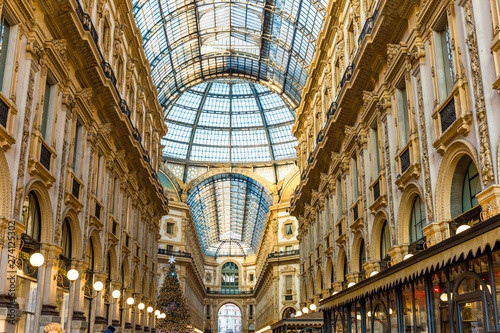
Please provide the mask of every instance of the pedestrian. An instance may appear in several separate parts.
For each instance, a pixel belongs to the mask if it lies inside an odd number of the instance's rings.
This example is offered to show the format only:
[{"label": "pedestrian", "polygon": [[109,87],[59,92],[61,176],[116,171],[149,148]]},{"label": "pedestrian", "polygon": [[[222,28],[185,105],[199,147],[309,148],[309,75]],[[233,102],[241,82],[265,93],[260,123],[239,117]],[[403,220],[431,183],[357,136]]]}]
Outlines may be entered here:
[{"label": "pedestrian", "polygon": [[112,333],[116,330],[115,329],[114,327],[110,325],[109,327],[108,325],[108,327],[104,333]]},{"label": "pedestrian", "polygon": [[60,324],[56,323],[51,323],[47,325],[46,324],[44,331],[46,333],[63,333],[63,329],[62,329]]}]

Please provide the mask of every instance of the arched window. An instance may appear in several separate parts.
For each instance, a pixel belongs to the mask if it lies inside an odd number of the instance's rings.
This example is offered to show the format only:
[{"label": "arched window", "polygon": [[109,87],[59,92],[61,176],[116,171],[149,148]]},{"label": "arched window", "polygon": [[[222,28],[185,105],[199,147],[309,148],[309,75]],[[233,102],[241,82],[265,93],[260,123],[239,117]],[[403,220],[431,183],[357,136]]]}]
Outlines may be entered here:
[{"label": "arched window", "polygon": [[34,192],[30,192],[26,198],[24,203],[23,210],[23,222],[26,227],[25,235],[29,236],[29,237],[38,242],[42,241],[41,240],[41,215],[39,202]]},{"label": "arched window", "polygon": [[90,238],[87,250],[87,265],[88,265],[87,269],[92,272],[94,271],[94,248],[92,238]]},{"label": "arched window", "polygon": [[221,272],[221,279],[222,293],[229,293],[227,294],[237,293],[238,289],[239,281],[239,275],[238,266],[233,262],[228,262],[223,265]]},{"label": "arched window", "polygon": [[410,241],[411,243],[415,242],[423,237],[423,233],[422,229],[425,224],[425,217],[424,208],[420,196],[417,196],[413,202],[410,219]]},{"label": "arched window", "polygon": [[477,168],[474,162],[471,160],[466,170],[463,183],[462,198],[462,212],[465,212],[478,205],[478,201],[475,195],[480,192],[481,188],[480,179]]},{"label": "arched window", "polygon": [[373,323],[372,325],[373,329],[372,333],[382,333],[389,332],[388,326],[388,322],[387,313],[385,307],[382,303],[378,303],[375,307],[373,313],[373,319],[372,317]]},{"label": "arched window", "polygon": [[361,239],[360,247],[359,251],[359,272],[361,272],[365,269],[363,267],[366,262],[366,257],[365,244],[364,239]]},{"label": "arched window", "polygon": [[64,258],[68,259],[71,259],[72,253],[71,230],[68,219],[67,218],[63,220],[62,237],[61,244],[62,250],[61,254]]},{"label": "arched window", "polygon": [[391,236],[389,233],[389,225],[386,220],[385,222],[384,220],[384,224],[382,227],[382,232],[380,236],[380,260],[383,260],[389,256],[389,250],[391,247]]},{"label": "arched window", "polygon": [[283,319],[291,318],[292,313],[293,314],[295,315],[296,311],[294,308],[290,307],[289,307],[285,309],[283,313],[282,318]]},{"label": "arched window", "polygon": [[348,273],[348,268],[347,259],[345,255],[344,254],[343,269],[343,281],[347,281],[346,276]]},{"label": "arched window", "polygon": [[253,333],[255,331],[255,327],[254,324],[249,324],[248,331],[249,333]]}]

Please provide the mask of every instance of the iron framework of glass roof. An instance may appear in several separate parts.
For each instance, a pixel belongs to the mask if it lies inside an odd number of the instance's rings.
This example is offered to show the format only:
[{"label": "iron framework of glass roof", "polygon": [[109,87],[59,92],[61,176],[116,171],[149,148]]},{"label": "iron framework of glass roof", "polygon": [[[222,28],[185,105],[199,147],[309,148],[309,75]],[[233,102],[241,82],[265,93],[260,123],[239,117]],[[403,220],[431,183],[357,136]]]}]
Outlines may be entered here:
[{"label": "iron framework of glass roof", "polygon": [[291,132],[295,117],[294,113],[281,97],[262,85],[248,81],[229,79],[202,83],[183,93],[180,97],[165,113],[165,120],[169,129],[167,135],[161,140],[164,146],[163,155],[166,159],[173,160],[218,163],[250,163],[269,162],[296,158],[296,151],[294,147],[297,141]]},{"label": "iron framework of glass roof", "polygon": [[323,26],[328,0],[322,0],[133,0],[133,13],[142,36],[145,53],[150,63],[152,77],[158,91],[160,104],[168,106],[185,90],[201,82],[220,77],[242,77],[262,83],[288,98],[291,105],[296,106],[300,105],[301,92],[306,83],[309,67],[313,59],[319,33]]},{"label": "iron framework of glass roof", "polygon": [[207,255],[216,256],[245,256],[251,254],[256,254],[264,228],[269,208],[272,203],[272,197],[263,186],[256,181],[246,176],[232,173],[226,173],[213,176],[200,183],[188,196],[187,202],[191,209],[203,251]]}]

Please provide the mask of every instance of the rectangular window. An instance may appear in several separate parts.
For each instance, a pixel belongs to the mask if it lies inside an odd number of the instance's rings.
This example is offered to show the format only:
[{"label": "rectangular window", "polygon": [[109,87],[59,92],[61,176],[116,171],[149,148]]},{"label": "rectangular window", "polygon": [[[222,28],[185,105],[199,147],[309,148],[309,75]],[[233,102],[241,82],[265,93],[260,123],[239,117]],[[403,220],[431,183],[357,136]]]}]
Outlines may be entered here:
[{"label": "rectangular window", "polygon": [[330,225],[331,221],[330,212],[329,201],[329,197],[330,196],[326,195],[325,200],[325,217],[326,229],[329,230],[331,226]]},{"label": "rectangular window", "polygon": [[353,191],[353,201],[357,201],[359,194],[359,188],[358,169],[357,158],[355,154],[352,156],[351,163],[352,171]]},{"label": "rectangular window", "polygon": [[293,225],[292,223],[289,223],[285,224],[285,229],[286,235],[292,235],[293,233]]},{"label": "rectangular window", "polygon": [[0,90],[6,95],[8,95],[8,91],[9,87],[7,80],[4,80],[6,73],[8,61],[7,61],[10,56],[10,50],[9,46],[10,42],[9,40],[11,36],[11,27],[4,16],[2,14],[0,24]]},{"label": "rectangular window", "polygon": [[167,245],[166,248],[167,254],[169,254],[173,253],[173,245]]},{"label": "rectangular window", "polygon": [[251,303],[249,306],[249,316],[253,316],[253,306]]},{"label": "rectangular window", "polygon": [[250,274],[249,277],[250,282],[253,282],[254,278],[254,275],[252,274]]},{"label": "rectangular window", "polygon": [[372,157],[371,155],[372,161],[372,166],[374,179],[377,178],[380,172],[380,158],[379,153],[378,134],[378,130],[376,124],[371,130],[371,141]]},{"label": "rectangular window", "polygon": [[293,287],[292,279],[292,275],[286,275],[285,278],[285,294],[289,295],[293,293],[293,292],[292,285]]},{"label": "rectangular window", "polygon": [[293,248],[290,244],[289,246],[286,246],[285,249],[286,252],[289,253],[293,250]]},{"label": "rectangular window", "polygon": [[404,77],[397,87],[396,91],[397,105],[397,110],[398,122],[400,145],[400,149],[404,148],[409,140],[410,129],[409,126],[409,115],[406,85],[405,84]]},{"label": "rectangular window", "polygon": [[454,64],[452,52],[452,43],[450,33],[450,28],[445,13],[445,15],[442,21],[433,32],[435,41],[434,43],[436,67],[436,71],[438,83],[438,93],[440,104],[451,94],[455,78],[454,77]]},{"label": "rectangular window", "polygon": [[52,100],[55,99],[55,92],[56,86],[51,83],[47,77],[46,81],[44,95],[42,114],[41,131],[42,136],[44,140],[48,143],[50,143],[51,138],[53,115],[54,104]]},{"label": "rectangular window", "polygon": [[173,236],[174,232],[174,223],[168,222],[167,223],[167,234],[172,234]]},{"label": "rectangular window", "polygon": [[103,156],[99,154],[97,160],[97,170],[95,187],[96,191],[97,198],[100,200],[101,196],[100,193],[101,189],[100,184],[103,180],[101,180],[102,174],[102,166],[101,164],[103,160]]},{"label": "rectangular window", "polygon": [[317,210],[316,213],[316,243],[320,243],[319,242],[321,235],[320,225],[321,221],[319,210]]},{"label": "rectangular window", "polygon": [[342,218],[343,212],[342,191],[342,184],[341,179],[339,176],[337,179],[337,201],[338,219]]},{"label": "rectangular window", "polygon": [[118,205],[119,193],[119,181],[118,177],[115,177],[114,182],[113,204],[113,214],[116,218],[117,216]]},{"label": "rectangular window", "polygon": [[348,29],[349,47],[349,53],[350,53],[354,50],[355,46],[355,36],[354,29],[354,25],[351,21],[351,23]]},{"label": "rectangular window", "polygon": [[82,146],[83,128],[83,124],[79,121],[81,120],[77,120],[74,139],[73,156],[73,170],[76,176],[79,177],[80,173],[80,168],[82,156]]}]

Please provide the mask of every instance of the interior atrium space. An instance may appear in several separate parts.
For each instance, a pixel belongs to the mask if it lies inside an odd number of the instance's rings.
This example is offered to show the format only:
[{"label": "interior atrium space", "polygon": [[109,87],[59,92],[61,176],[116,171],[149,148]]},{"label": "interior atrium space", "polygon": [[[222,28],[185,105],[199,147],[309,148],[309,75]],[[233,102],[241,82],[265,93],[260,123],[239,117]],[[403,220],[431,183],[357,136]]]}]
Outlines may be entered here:
[{"label": "interior atrium space", "polygon": [[0,0],[0,333],[500,333],[500,21],[500,0]]}]

